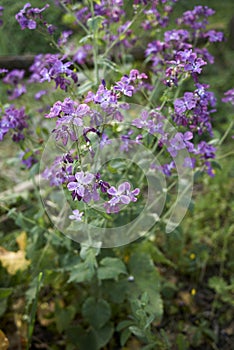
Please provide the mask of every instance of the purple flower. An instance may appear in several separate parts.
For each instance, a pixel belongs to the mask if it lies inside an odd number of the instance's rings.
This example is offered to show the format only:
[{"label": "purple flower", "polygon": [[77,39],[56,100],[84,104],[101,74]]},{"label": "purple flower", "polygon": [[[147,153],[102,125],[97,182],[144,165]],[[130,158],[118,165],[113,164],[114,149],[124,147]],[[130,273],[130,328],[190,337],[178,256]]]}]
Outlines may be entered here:
[{"label": "purple flower", "polygon": [[73,158],[69,153],[62,156],[60,156],[56,157],[56,158],[51,166],[46,168],[42,174],[42,177],[50,181],[50,186],[59,186],[67,181],[70,177],[72,173],[72,168]]},{"label": "purple flower", "polygon": [[155,55],[159,53],[160,52],[164,51],[167,47],[167,43],[166,45],[165,43],[158,40],[152,42],[147,45],[147,48],[145,52],[146,57],[151,55]]},{"label": "purple flower", "polygon": [[22,130],[28,127],[26,120],[28,118],[25,114],[25,110],[23,107],[19,109],[17,109],[12,105],[6,109],[0,121],[0,142],[4,137],[11,129],[13,133],[12,137],[13,141],[17,142],[23,139],[24,137]]},{"label": "purple flower", "polygon": [[117,91],[121,92],[125,95],[129,97],[132,97],[134,90],[134,86],[130,85],[127,84],[122,81],[118,81],[120,82],[116,82],[116,85],[114,85],[114,89]]},{"label": "purple flower", "polygon": [[56,77],[60,74],[65,74],[69,76],[74,72],[67,67],[70,67],[72,64],[72,62],[68,62],[64,63],[60,60],[57,60],[53,65],[51,68],[49,72],[50,76]]},{"label": "purple flower", "polygon": [[195,158],[185,157],[184,160],[183,166],[189,168],[193,169],[195,168],[196,160]]},{"label": "purple flower", "polygon": [[70,30],[68,31],[63,31],[60,36],[58,40],[58,46],[60,47],[66,44],[69,37],[70,36],[71,36],[73,32]]},{"label": "purple flower", "polygon": [[222,99],[223,102],[228,103],[232,103],[230,104],[234,105],[234,88],[232,89],[231,89],[227,91],[224,93],[225,97],[223,98]]},{"label": "purple flower", "polygon": [[20,157],[22,164],[26,166],[26,168],[30,169],[32,166],[33,165],[37,163],[38,161],[33,154],[29,149],[26,149],[26,151],[22,151],[20,155]]},{"label": "purple flower", "polygon": [[179,150],[185,149],[187,147],[189,151],[192,151],[193,149],[193,144],[188,141],[193,138],[193,136],[192,132],[188,132],[190,131],[186,132],[184,133],[186,134],[179,133],[181,132],[176,133],[176,135],[169,140],[169,144],[168,151],[171,155],[172,157],[176,157]]},{"label": "purple flower", "polygon": [[74,101],[69,98],[65,98],[64,102],[59,101],[55,102],[51,109],[50,110],[49,114],[45,115],[46,118],[52,118],[59,117],[56,122],[56,126],[59,126],[63,124],[73,124],[77,126],[82,126],[83,122],[82,118],[90,113],[90,107],[86,104],[79,104],[75,101]]},{"label": "purple flower", "polygon": [[224,36],[223,32],[218,32],[215,30],[210,30],[204,34],[204,38],[208,38],[209,42],[222,42],[224,40]]},{"label": "purple flower", "polygon": [[100,145],[100,149],[102,149],[106,146],[112,143],[111,139],[110,141],[108,137],[104,132],[101,137]]},{"label": "purple flower", "polygon": [[79,211],[80,210],[76,209],[71,212],[74,214],[70,215],[69,214],[69,218],[70,220],[79,221],[77,222],[82,221],[82,217],[84,213]]},{"label": "purple flower", "polygon": [[52,131],[55,135],[55,140],[57,141],[61,139],[64,146],[66,146],[68,142],[69,138],[73,141],[77,141],[77,137],[75,132],[74,132],[73,128],[68,125],[60,125],[62,126],[58,127]]},{"label": "purple flower", "polygon": [[137,188],[132,191],[130,190],[131,186],[128,182],[123,182],[125,183],[120,184],[117,189],[113,186],[110,187],[107,191],[107,192],[111,197],[111,198],[108,202],[104,203],[104,207],[105,207],[107,213],[115,213],[119,212],[121,203],[122,204],[128,204],[131,202],[136,202],[137,200],[136,196],[140,193],[140,190]]},{"label": "purple flower", "polygon": [[99,86],[98,90],[95,95],[94,93],[90,91],[87,95],[85,99],[85,102],[90,102],[92,101],[97,104],[100,104],[101,108],[105,110],[107,110],[111,107],[117,108],[117,95],[112,91],[107,89],[104,83],[100,84]]},{"label": "purple flower", "polygon": [[206,6],[195,6],[193,10],[184,12],[182,18],[177,19],[177,24],[182,24],[182,23],[190,27],[195,30],[202,29],[204,29],[208,23],[207,18],[215,13],[215,11],[211,9]]},{"label": "purple flower", "polygon": [[72,181],[68,183],[67,187],[69,191],[72,191],[72,197],[74,201],[77,197],[77,199],[80,200],[84,197],[85,193],[85,190],[90,188],[90,184],[92,183],[95,178],[95,176],[94,175],[90,173],[86,173],[86,175],[82,170],[81,172],[77,172],[75,175],[75,181]]},{"label": "purple flower", "polygon": [[[4,9],[4,7],[0,6],[0,17],[2,17]],[[0,26],[2,26],[3,22],[1,18],[0,21]]]},{"label": "purple flower", "polygon": [[8,72],[8,69],[2,68],[0,70],[0,74],[4,74]]},{"label": "purple flower", "polygon": [[214,62],[214,56],[210,54],[208,50],[206,49],[208,48],[195,48],[194,51],[202,58],[206,61],[207,61],[211,64],[215,63]]},{"label": "purple flower", "polygon": [[41,90],[37,92],[34,96],[35,100],[40,100],[42,96],[45,96],[43,95],[47,94],[47,90]]},{"label": "purple flower", "polygon": [[177,41],[180,42],[188,41],[190,37],[190,35],[188,31],[183,29],[172,29],[174,30],[166,31],[164,34],[164,38],[165,42]]},{"label": "purple flower", "polygon": [[201,159],[206,159],[215,158],[215,156],[216,148],[204,141],[202,141],[197,145],[197,149],[193,152],[196,154],[200,155],[201,157]]},{"label": "purple flower", "polygon": [[31,8],[31,4],[30,3],[26,3],[23,8],[15,16],[16,19],[20,25],[22,30],[26,28],[28,28],[32,30],[36,28],[37,24],[35,20],[36,19],[41,19],[41,14],[45,9],[49,7],[49,4],[47,4],[42,8],[41,9],[37,8]]},{"label": "purple flower", "polygon": [[126,190],[126,185],[127,184],[123,183],[117,187],[119,188],[117,189],[113,186],[110,187],[107,191],[108,194],[112,196],[112,198],[109,202],[113,203],[114,204],[118,203],[129,204],[130,202],[130,198],[125,194],[124,194]]},{"label": "purple flower", "polygon": [[197,100],[192,92],[186,92],[183,98],[179,98],[175,100],[174,104],[175,112],[179,114],[182,114],[188,110],[194,109],[197,103]]},{"label": "purple flower", "polygon": [[197,57],[196,53],[191,53],[191,54],[188,58],[187,56],[186,64],[184,66],[184,70],[189,72],[192,73],[196,73],[200,74],[202,72],[202,68],[200,68],[208,63],[201,58]]},{"label": "purple flower", "polygon": [[3,81],[5,84],[9,84],[15,86],[19,83],[19,81],[23,79],[25,72],[24,70],[13,69],[13,70],[8,73],[3,79]]},{"label": "purple flower", "polygon": [[73,57],[73,60],[79,64],[81,65],[85,63],[87,60],[87,58],[90,54],[92,49],[92,45],[88,44],[87,44],[78,48],[76,52]]}]

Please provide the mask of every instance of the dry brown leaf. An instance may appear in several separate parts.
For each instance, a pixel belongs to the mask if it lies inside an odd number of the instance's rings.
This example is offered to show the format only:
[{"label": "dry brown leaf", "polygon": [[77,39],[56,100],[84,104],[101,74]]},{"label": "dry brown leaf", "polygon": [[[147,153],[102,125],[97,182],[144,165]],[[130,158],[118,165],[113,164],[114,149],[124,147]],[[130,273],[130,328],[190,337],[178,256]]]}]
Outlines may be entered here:
[{"label": "dry brown leaf", "polygon": [[7,350],[9,347],[9,342],[6,336],[2,330],[0,330],[0,350]]},{"label": "dry brown leaf", "polygon": [[26,233],[22,232],[17,238],[16,240],[19,246],[19,250],[16,252],[9,251],[4,248],[0,246],[0,261],[2,264],[2,266],[6,268],[9,274],[14,275],[19,270],[25,270],[31,262],[25,258],[26,238]]}]

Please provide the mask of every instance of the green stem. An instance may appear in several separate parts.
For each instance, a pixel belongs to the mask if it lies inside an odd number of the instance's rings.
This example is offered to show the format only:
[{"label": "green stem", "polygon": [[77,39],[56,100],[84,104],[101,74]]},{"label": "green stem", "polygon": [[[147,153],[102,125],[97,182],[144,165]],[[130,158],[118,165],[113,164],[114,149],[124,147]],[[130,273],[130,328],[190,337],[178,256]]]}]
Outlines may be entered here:
[{"label": "green stem", "polygon": [[43,276],[43,272],[39,272],[37,280],[37,284],[36,289],[35,298],[33,302],[32,307],[30,318],[30,323],[28,329],[28,337],[27,350],[29,350],[33,333],[35,322],[37,307],[38,302],[39,294],[40,289]]},{"label": "green stem", "polygon": [[232,128],[234,124],[234,118],[229,125],[229,126],[226,130],[226,131],[221,139],[218,144],[221,145],[224,141],[228,134]]}]

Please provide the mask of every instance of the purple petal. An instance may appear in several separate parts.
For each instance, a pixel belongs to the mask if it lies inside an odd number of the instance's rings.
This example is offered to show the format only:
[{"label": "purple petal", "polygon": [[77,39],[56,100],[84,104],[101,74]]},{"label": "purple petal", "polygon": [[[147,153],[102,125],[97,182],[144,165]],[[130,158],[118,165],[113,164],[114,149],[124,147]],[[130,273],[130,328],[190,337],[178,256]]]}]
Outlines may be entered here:
[{"label": "purple petal", "polygon": [[76,182],[72,182],[68,183],[67,187],[69,191],[72,191],[77,189],[78,183]]},{"label": "purple petal", "polygon": [[121,195],[120,198],[120,199],[123,204],[129,204],[130,202],[131,201],[129,197],[125,195]]},{"label": "purple petal", "polygon": [[107,191],[107,193],[113,196],[115,196],[117,193],[117,191],[115,187],[113,186],[111,186]]}]

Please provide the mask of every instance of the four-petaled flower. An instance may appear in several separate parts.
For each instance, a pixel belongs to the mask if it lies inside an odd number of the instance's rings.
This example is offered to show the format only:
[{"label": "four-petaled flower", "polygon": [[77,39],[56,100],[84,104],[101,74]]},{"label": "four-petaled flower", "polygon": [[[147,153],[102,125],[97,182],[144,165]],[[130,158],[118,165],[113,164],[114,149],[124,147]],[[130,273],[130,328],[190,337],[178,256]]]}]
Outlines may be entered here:
[{"label": "four-petaled flower", "polygon": [[92,183],[95,177],[94,175],[90,173],[86,173],[86,175],[82,170],[81,172],[77,172],[75,175],[75,180],[77,181],[72,181],[68,183],[67,187],[69,191],[72,191],[72,195],[73,199],[78,198],[76,199],[80,200],[84,197],[85,193],[85,189]]},{"label": "four-petaled flower", "polygon": [[105,207],[107,213],[115,213],[119,212],[120,208],[120,205],[123,204],[127,205],[131,202],[136,202],[137,200],[136,196],[140,193],[140,190],[137,188],[132,191],[130,190],[131,188],[130,184],[128,182],[124,182],[118,186],[118,189],[113,186],[110,187],[107,191],[107,192],[111,197],[111,198],[108,202],[104,203],[104,207]]},{"label": "four-petaled flower", "polygon": [[69,215],[69,218],[70,220],[79,221],[77,222],[82,221],[82,217],[84,213],[79,211],[80,210],[76,209],[72,211],[74,213],[71,215]]}]

